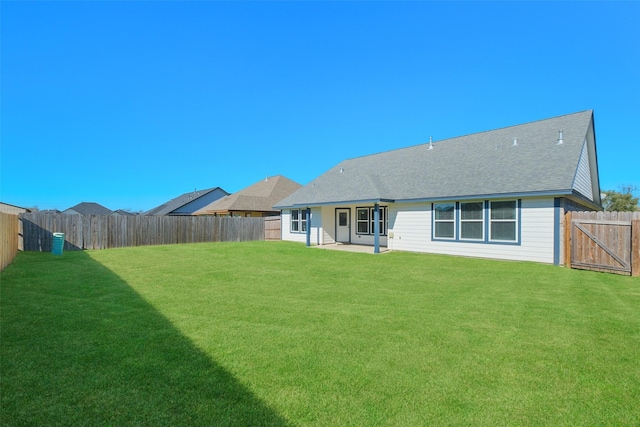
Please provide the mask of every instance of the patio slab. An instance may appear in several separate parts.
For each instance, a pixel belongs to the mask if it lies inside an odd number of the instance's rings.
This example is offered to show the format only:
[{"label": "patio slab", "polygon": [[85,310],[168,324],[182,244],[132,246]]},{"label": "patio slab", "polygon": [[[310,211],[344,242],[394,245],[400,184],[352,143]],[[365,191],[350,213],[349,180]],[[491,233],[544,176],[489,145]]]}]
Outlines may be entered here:
[{"label": "patio slab", "polygon": [[[343,243],[335,243],[333,244],[320,245],[312,246],[313,248],[322,249],[343,251],[348,252],[367,253],[374,254],[374,246]],[[380,246],[380,253],[390,252],[388,248]]]}]

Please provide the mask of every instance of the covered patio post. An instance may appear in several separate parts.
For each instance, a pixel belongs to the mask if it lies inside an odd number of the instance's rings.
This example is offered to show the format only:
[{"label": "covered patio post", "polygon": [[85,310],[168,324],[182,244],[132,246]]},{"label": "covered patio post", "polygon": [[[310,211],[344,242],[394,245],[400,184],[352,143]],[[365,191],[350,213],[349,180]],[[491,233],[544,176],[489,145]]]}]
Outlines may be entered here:
[{"label": "covered patio post", "polygon": [[311,238],[311,214],[310,209],[308,206],[306,209],[306,246],[308,247],[310,246]]},{"label": "covered patio post", "polygon": [[379,203],[375,203],[374,206],[374,254],[380,253],[380,218]]}]

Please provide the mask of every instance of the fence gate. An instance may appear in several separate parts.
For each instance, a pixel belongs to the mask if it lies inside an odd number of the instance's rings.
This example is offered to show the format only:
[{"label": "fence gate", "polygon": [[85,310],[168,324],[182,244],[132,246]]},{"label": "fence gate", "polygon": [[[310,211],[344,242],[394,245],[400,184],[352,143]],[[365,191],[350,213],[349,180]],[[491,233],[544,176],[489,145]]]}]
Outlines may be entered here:
[{"label": "fence gate", "polygon": [[574,212],[570,214],[570,259],[572,268],[601,271],[627,275],[638,275],[637,266],[640,256],[633,253],[640,249],[634,241],[639,239],[634,234],[638,234],[638,221],[633,221],[632,216],[622,215],[615,215],[618,213],[586,212]]},{"label": "fence gate", "polygon": [[272,216],[264,218],[265,222],[265,240],[281,240],[281,216]]}]

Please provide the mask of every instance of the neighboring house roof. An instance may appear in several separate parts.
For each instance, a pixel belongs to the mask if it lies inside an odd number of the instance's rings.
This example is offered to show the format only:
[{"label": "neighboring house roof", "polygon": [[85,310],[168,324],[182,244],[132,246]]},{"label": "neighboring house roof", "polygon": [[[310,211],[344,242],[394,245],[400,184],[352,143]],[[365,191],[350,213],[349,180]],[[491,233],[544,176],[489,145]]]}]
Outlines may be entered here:
[{"label": "neighboring house roof", "polygon": [[202,215],[220,213],[225,213],[233,211],[270,212],[278,212],[273,206],[278,202],[300,188],[301,185],[281,175],[276,175],[260,181],[236,193],[224,197],[196,211],[193,215]]},{"label": "neighboring house roof", "polygon": [[229,194],[219,187],[209,188],[210,189],[192,191],[181,195],[144,213],[143,215],[152,215],[156,216],[169,215],[191,215],[197,210],[216,200]]},{"label": "neighboring house roof", "polygon": [[27,213],[31,212],[30,209],[17,206],[2,202],[0,202],[0,212],[2,212],[10,214],[14,214]]},{"label": "neighboring house roof", "polygon": [[93,215],[108,215],[112,213],[111,210],[97,203],[93,202],[83,202],[78,204],[63,211],[62,213],[67,214]]},{"label": "neighboring house roof", "polygon": [[[581,112],[499,129],[346,160],[339,164],[277,204],[278,208],[297,207],[327,204],[384,201],[406,202],[410,201],[456,199],[503,196],[532,195],[576,196],[589,202],[595,207],[600,206],[600,196],[592,109]],[[558,142],[562,130],[562,145]]]},{"label": "neighboring house roof", "polygon": [[120,209],[119,209],[112,212],[112,215],[116,215],[131,216],[135,216],[136,214]]}]

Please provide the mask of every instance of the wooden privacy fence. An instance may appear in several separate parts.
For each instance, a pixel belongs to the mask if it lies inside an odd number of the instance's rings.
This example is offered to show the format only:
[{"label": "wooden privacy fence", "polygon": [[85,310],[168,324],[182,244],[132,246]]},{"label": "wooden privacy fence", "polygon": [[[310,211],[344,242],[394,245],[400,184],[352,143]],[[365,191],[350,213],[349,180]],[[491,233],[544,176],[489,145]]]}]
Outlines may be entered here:
[{"label": "wooden privacy fence", "polygon": [[570,212],[565,215],[566,247],[570,249],[566,251],[567,257],[565,264],[573,268],[599,271],[636,276],[640,276],[640,212]]},{"label": "wooden privacy fence", "polygon": [[264,218],[265,222],[265,240],[281,240],[281,216],[272,216]]},{"label": "wooden privacy fence", "polygon": [[12,262],[17,254],[19,247],[19,219],[18,215],[9,214],[0,212],[0,271],[1,271]]},{"label": "wooden privacy fence", "polygon": [[117,248],[121,247],[187,243],[265,240],[265,218],[231,217],[161,216],[121,216],[77,215],[31,213],[22,215],[24,251],[51,251],[54,232],[65,233],[64,249],[69,250]]}]

